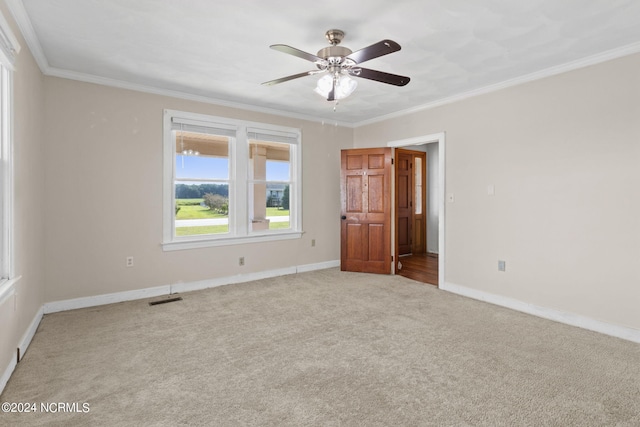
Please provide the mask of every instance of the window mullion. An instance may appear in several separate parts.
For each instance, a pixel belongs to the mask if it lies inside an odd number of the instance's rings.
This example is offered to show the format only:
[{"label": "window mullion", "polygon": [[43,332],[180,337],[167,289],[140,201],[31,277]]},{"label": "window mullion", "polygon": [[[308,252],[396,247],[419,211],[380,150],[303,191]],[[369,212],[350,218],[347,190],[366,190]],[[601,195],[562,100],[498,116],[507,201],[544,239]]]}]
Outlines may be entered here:
[{"label": "window mullion", "polygon": [[249,220],[248,205],[248,187],[249,147],[247,136],[246,129],[243,125],[238,131],[235,147],[235,151],[232,162],[235,174],[234,179],[235,184],[234,189],[234,198],[235,210],[234,217],[237,235],[242,236],[247,236],[249,231],[248,224]]}]

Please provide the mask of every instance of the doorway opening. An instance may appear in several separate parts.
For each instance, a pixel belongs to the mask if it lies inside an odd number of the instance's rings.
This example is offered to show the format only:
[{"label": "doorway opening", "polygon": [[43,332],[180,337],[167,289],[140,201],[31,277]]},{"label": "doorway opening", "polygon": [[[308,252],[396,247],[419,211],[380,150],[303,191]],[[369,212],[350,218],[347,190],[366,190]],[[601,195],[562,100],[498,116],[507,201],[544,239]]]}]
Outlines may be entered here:
[{"label": "doorway opening", "polygon": [[444,283],[445,260],[444,255],[444,210],[445,206],[444,163],[445,134],[441,133],[391,142],[386,145],[394,148],[394,182],[392,186],[394,193],[392,199],[394,203],[392,235],[394,258],[393,272],[418,281],[438,286]]}]

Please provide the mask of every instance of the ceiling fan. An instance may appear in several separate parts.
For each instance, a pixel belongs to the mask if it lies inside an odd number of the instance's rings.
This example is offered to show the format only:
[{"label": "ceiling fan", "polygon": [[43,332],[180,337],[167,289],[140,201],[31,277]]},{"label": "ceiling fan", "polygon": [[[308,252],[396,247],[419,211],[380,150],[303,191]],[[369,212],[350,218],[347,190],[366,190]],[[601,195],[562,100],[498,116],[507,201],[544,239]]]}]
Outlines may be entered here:
[{"label": "ceiling fan", "polygon": [[361,67],[359,64],[372,59],[401,50],[399,43],[386,39],[354,52],[347,48],[339,45],[345,34],[342,30],[332,29],[326,32],[325,36],[331,45],[322,49],[315,55],[305,52],[287,45],[280,44],[270,45],[272,49],[304,59],[314,63],[317,69],[280,78],[262,83],[264,85],[273,85],[310,75],[325,74],[319,81],[315,91],[325,97],[330,101],[336,101],[350,95],[356,88],[357,82],[347,76],[353,76],[376,81],[397,86],[404,86],[409,83],[411,78]]}]

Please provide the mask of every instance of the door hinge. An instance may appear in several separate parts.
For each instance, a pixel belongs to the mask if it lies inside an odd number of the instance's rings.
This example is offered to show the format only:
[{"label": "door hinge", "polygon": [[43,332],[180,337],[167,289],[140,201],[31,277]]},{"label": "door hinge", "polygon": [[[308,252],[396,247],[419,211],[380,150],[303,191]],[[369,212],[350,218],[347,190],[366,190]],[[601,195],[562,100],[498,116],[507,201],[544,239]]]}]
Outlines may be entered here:
[{"label": "door hinge", "polygon": [[391,260],[393,263],[394,259],[394,256],[391,256]]},{"label": "door hinge", "polygon": [[394,162],[394,160],[392,157],[391,159],[391,163],[393,166]]}]

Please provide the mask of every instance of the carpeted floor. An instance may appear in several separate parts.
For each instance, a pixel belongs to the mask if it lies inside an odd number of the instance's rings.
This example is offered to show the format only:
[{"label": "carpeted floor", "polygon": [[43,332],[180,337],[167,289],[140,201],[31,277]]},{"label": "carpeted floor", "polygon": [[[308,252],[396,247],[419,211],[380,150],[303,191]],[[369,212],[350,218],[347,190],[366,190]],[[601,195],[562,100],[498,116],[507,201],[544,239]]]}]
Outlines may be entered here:
[{"label": "carpeted floor", "polygon": [[[184,300],[150,307],[145,300],[46,315],[29,349],[0,398],[1,402],[36,402],[38,413],[0,414],[0,425],[70,425],[353,426],[640,426],[640,345],[541,319],[444,292],[402,277],[346,273],[330,269],[182,294]],[[67,403],[78,412],[40,413],[40,403]]]}]

